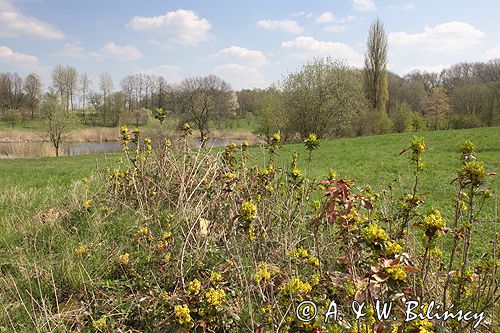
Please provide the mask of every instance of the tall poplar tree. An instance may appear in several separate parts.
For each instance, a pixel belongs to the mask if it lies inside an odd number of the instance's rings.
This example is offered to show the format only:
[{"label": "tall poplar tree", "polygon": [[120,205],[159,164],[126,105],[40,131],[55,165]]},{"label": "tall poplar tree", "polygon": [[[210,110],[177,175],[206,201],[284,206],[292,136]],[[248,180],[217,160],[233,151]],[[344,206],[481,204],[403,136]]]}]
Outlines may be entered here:
[{"label": "tall poplar tree", "polygon": [[368,100],[373,109],[380,111],[386,112],[386,106],[388,99],[387,68],[387,37],[383,25],[379,19],[377,19],[370,25],[369,34],[367,42],[367,50],[365,56],[364,76],[365,92]]}]

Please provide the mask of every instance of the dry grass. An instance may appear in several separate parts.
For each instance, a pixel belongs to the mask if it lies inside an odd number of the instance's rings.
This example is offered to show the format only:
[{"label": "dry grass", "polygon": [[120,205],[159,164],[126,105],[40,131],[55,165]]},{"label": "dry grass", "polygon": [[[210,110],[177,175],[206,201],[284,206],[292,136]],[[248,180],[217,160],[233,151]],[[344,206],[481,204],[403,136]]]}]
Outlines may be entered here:
[{"label": "dry grass", "polygon": [[13,142],[9,143],[0,143],[0,159],[5,158],[17,158],[36,157],[55,156],[54,148],[50,143],[46,142]]},{"label": "dry grass", "polygon": [[[79,129],[73,132],[72,135],[71,141],[76,142],[104,142],[117,141],[118,137],[119,129],[115,128],[101,128],[97,127],[95,128],[89,128]],[[39,142],[47,140],[38,132],[15,129],[11,130],[6,130],[0,131],[0,142],[10,143],[31,142]]]}]

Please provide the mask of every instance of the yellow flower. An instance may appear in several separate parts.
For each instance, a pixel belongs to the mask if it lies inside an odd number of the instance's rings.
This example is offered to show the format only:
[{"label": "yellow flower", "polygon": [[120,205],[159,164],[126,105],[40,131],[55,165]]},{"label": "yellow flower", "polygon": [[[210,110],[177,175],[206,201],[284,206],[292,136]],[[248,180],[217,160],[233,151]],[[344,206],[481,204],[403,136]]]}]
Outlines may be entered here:
[{"label": "yellow flower", "polygon": [[219,285],[222,279],[222,277],[221,273],[217,272],[212,272],[210,279],[211,283],[216,286],[217,285]]},{"label": "yellow flower", "polygon": [[302,176],[302,171],[300,169],[296,168],[294,168],[293,170],[292,168],[291,174],[294,179],[296,179]]},{"label": "yellow flower", "polygon": [[272,306],[269,304],[261,308],[261,311],[263,314],[270,313],[272,309]]},{"label": "yellow flower", "polygon": [[317,273],[316,273],[312,275],[310,280],[312,285],[315,286],[319,284],[320,279],[320,275]]},{"label": "yellow flower", "polygon": [[83,245],[81,245],[77,247],[74,252],[78,255],[82,255],[88,252],[88,248],[85,246]]},{"label": "yellow flower", "polygon": [[419,154],[424,152],[426,147],[425,143],[424,138],[414,137],[413,138],[411,142],[411,147],[412,151],[416,154]]},{"label": "yellow flower", "polygon": [[386,271],[394,280],[399,280],[403,281],[407,279],[407,275],[405,270],[401,267],[398,266],[398,267],[391,268],[387,268]]},{"label": "yellow flower", "polygon": [[302,259],[307,258],[308,254],[308,250],[302,247],[299,247],[288,253],[288,256],[293,257],[291,258]]},{"label": "yellow flower", "polygon": [[129,253],[127,253],[120,255],[118,258],[119,263],[120,263],[125,266],[127,266],[129,265],[130,257]]},{"label": "yellow flower", "polygon": [[217,306],[221,304],[224,300],[226,295],[225,296],[225,292],[221,289],[217,289],[211,288],[205,293],[205,297],[206,299],[208,304],[212,306]]},{"label": "yellow flower", "polygon": [[403,248],[401,245],[396,242],[391,241],[387,241],[389,242],[386,242],[385,253],[388,255],[393,255],[398,254],[402,252]]},{"label": "yellow flower", "polygon": [[319,262],[320,263],[318,258],[314,257],[310,257],[308,260],[308,264],[312,266],[317,266],[315,267],[319,266]]},{"label": "yellow flower", "polygon": [[240,216],[244,221],[248,222],[252,222],[255,218],[256,213],[257,209],[256,205],[249,201],[245,201],[242,205],[240,209]]},{"label": "yellow flower", "polygon": [[147,226],[142,226],[144,227],[139,228],[136,234],[136,236],[145,236],[149,234],[149,230]]},{"label": "yellow flower", "polygon": [[310,292],[312,289],[311,285],[307,282],[304,282],[300,280],[300,278],[295,277],[290,280],[282,285],[281,290],[281,292],[285,294],[286,295],[291,294],[292,296],[296,296],[302,293],[306,294]]},{"label": "yellow flower", "polygon": [[376,243],[377,242],[384,241],[388,240],[388,236],[384,229],[374,223],[370,223],[367,227],[363,229],[362,234],[364,239],[368,242]]},{"label": "yellow flower", "polygon": [[252,242],[256,240],[255,232],[255,228],[253,224],[251,224],[248,229],[248,232],[249,240],[252,241]]},{"label": "yellow flower", "polygon": [[181,305],[183,306],[179,305],[175,306],[174,311],[174,313],[178,323],[182,325],[189,324],[191,323],[192,319],[190,315],[190,311],[189,307],[185,304]]},{"label": "yellow flower", "polygon": [[92,327],[96,330],[100,332],[102,332],[105,327],[106,327],[107,321],[106,317],[103,317],[98,320],[92,322]]},{"label": "yellow flower", "polygon": [[275,142],[279,142],[281,141],[281,137],[280,133],[274,133],[272,137],[272,141]]},{"label": "yellow flower", "polygon": [[201,287],[201,283],[199,280],[195,279],[188,283],[188,293],[192,295],[195,295],[199,294]]},{"label": "yellow flower", "polygon": [[83,208],[88,209],[91,207],[92,203],[92,201],[91,200],[86,198],[86,199],[83,200],[82,204]]},{"label": "yellow flower", "polygon": [[271,279],[271,274],[268,269],[268,264],[264,262],[260,262],[262,263],[259,263],[258,268],[254,276],[255,281],[258,283],[264,282]]},{"label": "yellow flower", "polygon": [[445,227],[446,223],[440,212],[436,209],[431,209],[428,214],[424,217],[423,221],[420,225],[427,237],[431,239],[436,237],[440,234],[436,233],[441,230]]}]

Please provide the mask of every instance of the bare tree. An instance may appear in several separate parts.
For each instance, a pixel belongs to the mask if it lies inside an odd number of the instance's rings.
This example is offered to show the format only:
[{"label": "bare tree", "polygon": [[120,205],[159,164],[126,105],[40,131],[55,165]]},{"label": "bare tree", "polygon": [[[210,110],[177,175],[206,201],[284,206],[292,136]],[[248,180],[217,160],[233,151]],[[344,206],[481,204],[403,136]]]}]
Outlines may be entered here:
[{"label": "bare tree", "polygon": [[34,73],[30,73],[26,78],[24,82],[24,90],[26,98],[27,105],[31,108],[31,119],[34,119],[34,115],[36,110],[37,110],[40,103],[42,91],[42,84],[39,76]]},{"label": "bare tree", "polygon": [[92,84],[92,80],[90,76],[86,73],[82,73],[80,76],[80,89],[82,96],[82,107],[86,107],[87,103],[87,95],[89,91],[90,85]]},{"label": "bare tree", "polygon": [[387,70],[387,37],[383,25],[379,19],[377,19],[370,25],[369,34],[367,42],[367,51],[365,55],[364,77],[365,81],[365,92],[368,100],[372,108],[385,112],[388,99]]},{"label": "bare tree", "polygon": [[438,129],[443,118],[443,117],[451,112],[451,107],[449,98],[447,95],[445,90],[441,87],[436,87],[432,89],[432,90],[426,102],[427,114],[430,119],[432,128],[436,131]]},{"label": "bare tree", "polygon": [[179,89],[180,105],[179,105],[181,112],[184,116],[184,120],[194,122],[200,132],[200,140],[202,140],[209,134],[209,121],[214,120],[224,114],[228,114],[233,111],[231,103],[232,99],[232,90],[229,84],[213,74],[206,77],[195,77],[186,79],[181,82]]},{"label": "bare tree", "polygon": [[107,73],[102,73],[99,78],[99,88],[102,94],[103,98],[103,107],[102,111],[103,117],[103,123],[106,124],[106,115],[111,109],[110,101],[108,99],[113,89],[113,82],[109,74]]},{"label": "bare tree", "polygon": [[73,98],[78,86],[78,74],[75,68],[68,66],[57,65],[52,73],[52,83],[53,87],[57,90],[60,95],[64,105],[66,112],[71,107],[72,111],[74,108]]}]

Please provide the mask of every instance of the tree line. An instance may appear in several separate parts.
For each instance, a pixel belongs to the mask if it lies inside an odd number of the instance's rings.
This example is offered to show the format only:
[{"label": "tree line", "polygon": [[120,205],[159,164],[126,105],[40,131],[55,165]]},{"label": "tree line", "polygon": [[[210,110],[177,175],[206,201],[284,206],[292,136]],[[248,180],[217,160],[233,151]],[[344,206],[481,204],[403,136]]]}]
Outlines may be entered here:
[{"label": "tree line", "polygon": [[364,68],[358,70],[330,57],[314,59],[267,89],[244,89],[235,93],[228,83],[214,75],[187,78],[177,85],[169,84],[164,77],[140,73],[129,75],[123,78],[116,87],[109,73],[101,73],[96,80],[97,90],[92,89],[94,79],[86,73],[79,73],[74,67],[57,65],[51,73],[51,85],[44,90],[39,76],[35,72],[23,78],[16,73],[0,73],[0,109],[4,120],[13,126],[24,119],[33,119],[43,116],[42,105],[44,101],[57,99],[63,111],[74,114],[85,124],[96,126],[116,126],[121,123],[144,124],[154,116],[162,122],[170,116],[180,123],[190,122],[200,131],[200,140],[209,134],[210,126],[220,124],[228,118],[247,118],[258,124],[257,132],[267,138],[278,130],[286,140],[298,139],[314,133],[323,138],[424,130],[500,125],[500,61],[459,63],[438,73],[415,71],[402,77],[387,70],[387,37],[382,23],[377,19],[371,25],[368,34]]}]

